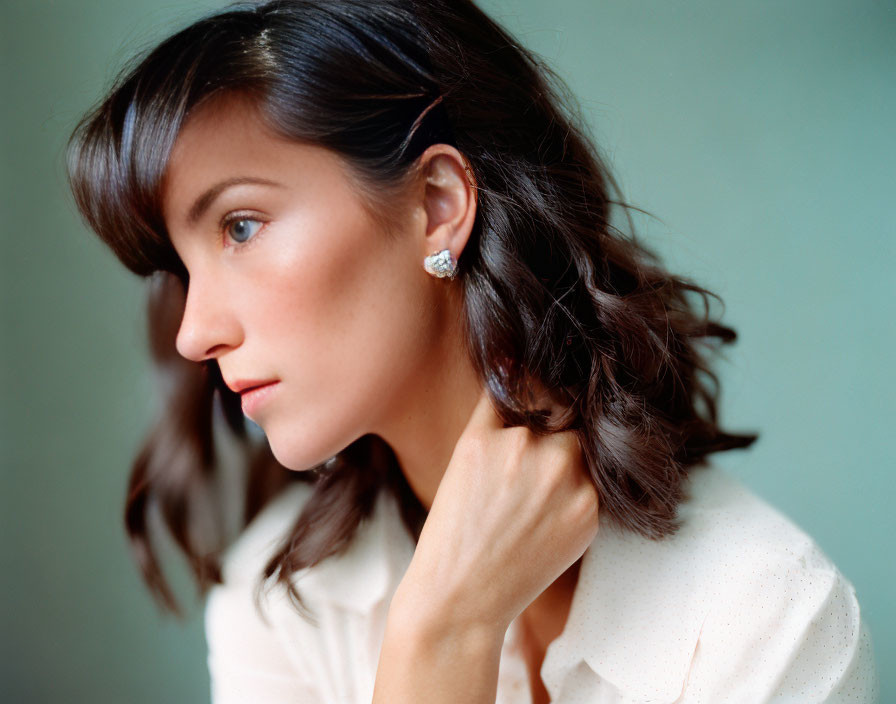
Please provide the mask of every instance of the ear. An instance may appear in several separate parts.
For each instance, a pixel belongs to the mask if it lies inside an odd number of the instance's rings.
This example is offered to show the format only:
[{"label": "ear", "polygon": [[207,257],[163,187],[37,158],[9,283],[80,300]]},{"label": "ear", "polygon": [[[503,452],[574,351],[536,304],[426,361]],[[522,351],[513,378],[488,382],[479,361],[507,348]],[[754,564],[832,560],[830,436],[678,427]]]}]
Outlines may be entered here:
[{"label": "ear", "polygon": [[429,147],[419,158],[419,170],[422,180],[422,205],[426,223],[421,258],[448,248],[455,258],[459,258],[469,238],[474,224],[477,206],[476,188],[471,171],[466,160],[456,148],[446,144],[437,144]]}]

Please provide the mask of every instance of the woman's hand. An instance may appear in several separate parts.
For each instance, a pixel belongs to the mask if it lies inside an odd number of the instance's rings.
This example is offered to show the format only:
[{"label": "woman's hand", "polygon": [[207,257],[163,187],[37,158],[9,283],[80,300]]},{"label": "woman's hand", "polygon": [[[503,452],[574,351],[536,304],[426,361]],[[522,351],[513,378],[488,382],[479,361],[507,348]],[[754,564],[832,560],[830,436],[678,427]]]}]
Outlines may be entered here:
[{"label": "woman's hand", "polygon": [[418,542],[415,554],[393,601],[393,606],[422,625],[463,634],[472,630],[504,633],[512,620],[583,554],[596,535],[598,524],[598,496],[586,472],[577,436],[571,431],[538,437],[525,427],[504,428],[484,391],[458,442],[440,484]]}]

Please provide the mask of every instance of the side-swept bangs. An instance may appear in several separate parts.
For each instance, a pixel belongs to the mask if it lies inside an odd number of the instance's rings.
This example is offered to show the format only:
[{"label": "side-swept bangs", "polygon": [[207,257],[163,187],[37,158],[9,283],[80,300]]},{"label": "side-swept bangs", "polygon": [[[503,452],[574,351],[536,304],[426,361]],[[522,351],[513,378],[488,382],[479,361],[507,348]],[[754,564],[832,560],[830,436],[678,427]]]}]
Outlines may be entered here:
[{"label": "side-swept bangs", "polygon": [[[206,99],[225,90],[264,90],[264,75],[247,61],[241,66],[223,67],[215,51],[216,43],[201,22],[167,39],[134,67],[125,70],[106,99],[79,123],[68,144],[67,161],[69,177],[76,204],[87,222],[128,269],[144,277],[159,269],[183,276],[185,271],[169,240],[162,214],[161,195],[164,175],[172,147],[188,113]],[[261,27],[252,27],[250,13],[234,13],[232,23],[223,23],[217,18],[213,26],[221,41],[232,41],[233,29],[250,42],[253,28],[257,37]],[[219,77],[230,75],[233,79],[229,85]]]},{"label": "side-swept bangs", "polygon": [[[426,111],[440,93],[414,37],[416,30],[411,12],[398,13],[389,5],[365,7],[361,2],[328,3],[311,1],[295,4],[245,5],[202,20],[170,37],[121,76],[108,97],[78,125],[68,146],[68,172],[77,205],[90,226],[130,270],[144,276],[158,270],[186,274],[167,235],[162,213],[161,193],[167,163],[176,138],[189,113],[213,97],[237,92],[255,102],[272,131],[292,139],[322,145],[347,158],[359,176],[358,185],[375,182],[384,189],[401,182],[413,160],[430,144],[439,141],[454,143],[447,117],[438,109]],[[382,40],[388,33],[394,37],[392,43]],[[392,199],[381,199],[381,211]],[[427,116],[422,125],[418,119],[423,111]]]}]

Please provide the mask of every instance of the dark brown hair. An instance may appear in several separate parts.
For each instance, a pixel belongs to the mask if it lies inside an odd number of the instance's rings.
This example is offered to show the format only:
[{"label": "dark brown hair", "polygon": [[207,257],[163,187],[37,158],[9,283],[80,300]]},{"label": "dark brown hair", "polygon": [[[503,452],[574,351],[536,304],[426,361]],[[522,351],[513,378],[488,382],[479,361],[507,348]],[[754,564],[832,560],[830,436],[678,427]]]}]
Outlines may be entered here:
[{"label": "dark brown hair", "polygon": [[[504,421],[540,433],[575,430],[601,499],[601,511],[623,527],[655,539],[674,533],[687,470],[711,453],[750,445],[758,436],[723,433],[717,422],[718,379],[706,363],[711,339],[733,342],[735,331],[709,318],[709,290],[666,271],[653,253],[610,221],[629,212],[562,80],[469,0],[277,0],[263,4],[236,6],[202,20],[170,37],[122,75],[109,95],[76,129],[69,146],[69,180],[84,218],[130,270],[150,278],[149,323],[152,351],[166,401],[132,468],[126,508],[126,527],[145,579],[162,604],[177,612],[178,606],[160,570],[147,519],[154,505],[192,566],[201,593],[220,578],[219,551],[228,541],[225,521],[203,526],[215,502],[221,439],[227,437],[243,448],[248,474],[243,525],[289,481],[312,481],[313,493],[264,575],[284,583],[300,607],[290,575],[344,549],[384,488],[396,493],[408,531],[417,537],[426,513],[408,486],[390,448],[378,436],[366,435],[311,472],[289,472],[275,462],[266,444],[247,433],[237,396],[224,387],[216,362],[197,364],[179,358],[173,346],[190,278],[168,240],[159,196],[171,146],[190,111],[214,96],[241,94],[258,106],[260,115],[280,134],[325,146],[344,158],[372,194],[398,188],[426,147],[439,141],[453,145],[468,159],[479,196],[474,230],[460,258],[457,286],[463,286],[466,342],[470,357]],[[547,387],[566,410],[557,418],[531,408],[529,392],[533,380]]]}]

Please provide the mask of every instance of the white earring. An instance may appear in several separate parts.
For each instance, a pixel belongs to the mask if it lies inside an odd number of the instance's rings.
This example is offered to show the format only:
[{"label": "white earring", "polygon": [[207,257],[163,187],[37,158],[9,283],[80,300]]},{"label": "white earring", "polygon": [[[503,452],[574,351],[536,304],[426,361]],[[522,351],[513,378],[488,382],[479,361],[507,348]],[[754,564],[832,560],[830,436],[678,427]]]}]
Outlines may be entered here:
[{"label": "white earring", "polygon": [[454,279],[457,273],[457,260],[454,258],[449,249],[443,249],[424,258],[424,267],[427,272],[436,277]]}]

